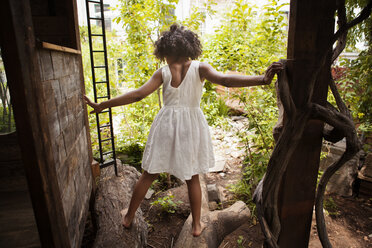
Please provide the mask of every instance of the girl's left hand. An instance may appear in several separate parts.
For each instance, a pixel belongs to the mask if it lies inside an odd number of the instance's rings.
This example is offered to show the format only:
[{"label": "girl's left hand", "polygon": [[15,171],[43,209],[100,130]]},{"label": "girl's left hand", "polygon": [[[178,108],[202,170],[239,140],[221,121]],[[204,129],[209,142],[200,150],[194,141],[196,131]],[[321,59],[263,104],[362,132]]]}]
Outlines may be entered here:
[{"label": "girl's left hand", "polygon": [[282,70],[283,70],[284,67],[282,63],[280,62],[274,62],[268,67],[263,77],[263,81],[265,85],[266,85],[270,84],[274,76]]}]

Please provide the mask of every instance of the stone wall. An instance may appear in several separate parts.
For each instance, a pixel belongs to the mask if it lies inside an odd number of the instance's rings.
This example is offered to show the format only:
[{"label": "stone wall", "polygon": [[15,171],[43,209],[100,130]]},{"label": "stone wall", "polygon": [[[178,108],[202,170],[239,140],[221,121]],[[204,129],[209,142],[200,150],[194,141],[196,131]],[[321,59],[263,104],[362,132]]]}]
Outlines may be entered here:
[{"label": "stone wall", "polygon": [[44,99],[41,103],[45,108],[48,121],[48,130],[51,142],[54,160],[54,164],[50,165],[55,167],[61,196],[66,224],[68,228],[69,236],[71,247],[77,247],[81,244],[88,208],[92,184],[92,178],[90,166],[91,162],[89,157],[87,133],[83,104],[82,95],[84,88],[82,73],[81,56],[77,54],[73,54],[45,49],[38,49],[38,58],[40,66],[41,81]]}]

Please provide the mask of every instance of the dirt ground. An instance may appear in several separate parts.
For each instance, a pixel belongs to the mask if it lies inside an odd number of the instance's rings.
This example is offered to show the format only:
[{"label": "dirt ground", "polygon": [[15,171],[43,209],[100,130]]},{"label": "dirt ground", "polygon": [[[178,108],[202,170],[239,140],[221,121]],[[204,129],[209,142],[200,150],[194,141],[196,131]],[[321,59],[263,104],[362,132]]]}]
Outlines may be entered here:
[{"label": "dirt ground", "polygon": [[[345,198],[335,195],[326,196],[327,208],[325,219],[330,240],[334,248],[372,248],[372,199],[360,197],[356,198]],[[187,187],[183,185],[184,186],[172,188],[169,192],[160,192],[155,187],[155,192],[150,199],[144,201],[141,206],[146,220],[149,226],[148,241],[148,248],[172,248],[176,241],[185,221],[190,213],[190,207],[188,201]],[[223,172],[208,173],[205,178],[207,184],[216,184],[222,194],[222,204],[215,206],[219,209],[226,208],[233,204],[234,200],[234,196],[228,189],[230,184],[235,184],[241,177],[242,156],[238,151],[233,149],[234,146],[239,146],[239,144],[232,144],[234,136],[232,135],[233,131],[228,135],[215,129],[212,137],[216,137],[213,141],[215,146],[218,147],[217,156],[221,160],[225,161]],[[244,247],[257,248],[262,247],[263,237],[259,224],[253,216],[250,221],[228,235],[220,245],[219,248],[240,248]],[[173,202],[182,201],[178,206],[175,213],[166,213],[158,206],[149,204],[159,198],[164,197],[169,193],[174,196]],[[320,248],[322,247],[318,237],[314,217],[313,219],[310,235],[309,248]],[[91,228],[87,228],[82,247],[87,248],[92,247],[94,240],[94,233]],[[88,222],[88,226],[92,224]]]},{"label": "dirt ground", "polygon": [[[332,203],[328,212],[332,214],[326,214],[325,219],[330,240],[334,248],[372,248],[372,199],[365,198],[361,197],[357,198],[345,198],[335,195],[325,197]],[[173,201],[183,201],[178,206],[176,212],[172,214],[167,214],[162,211],[159,206],[151,206],[150,202],[160,197],[164,197],[167,193],[163,192],[153,195],[151,199],[144,201],[141,207],[144,212],[144,216],[149,225],[148,244],[148,248],[171,248],[177,239],[185,221],[190,213],[190,207],[188,201],[187,188],[184,186],[175,188],[170,191],[174,197]],[[259,224],[253,217],[250,222],[243,225],[225,238],[218,248],[239,248],[243,247],[256,248],[262,247],[263,237]],[[230,163],[230,171],[225,171],[224,178],[218,173],[211,173],[207,175],[207,179],[208,183],[215,182],[220,186],[225,187],[230,184],[239,180],[239,174],[234,171],[240,168],[237,160],[234,167],[234,163]],[[311,228],[309,248],[320,248],[322,247],[317,234],[315,222],[315,218],[313,218],[313,223]],[[91,228],[87,227],[82,247],[92,247],[94,240],[94,234]],[[224,203],[221,207],[225,208],[231,205],[233,197],[229,190],[224,190]],[[92,225],[89,217],[87,226]]]},{"label": "dirt ground", "polygon": [[[332,203],[329,208],[329,214],[326,213],[325,219],[330,240],[334,247],[347,248],[372,248],[372,199],[364,198],[345,198],[335,195],[325,197],[327,201]],[[145,217],[150,226],[149,230],[148,247],[153,248],[168,248],[172,247],[178,236],[178,234],[181,230],[184,222],[190,213],[186,187],[181,187],[170,190],[175,197],[174,201],[180,200],[183,202],[179,207],[175,214],[162,214],[159,207],[150,207],[150,202],[159,197],[164,197],[165,193],[161,193],[144,202],[142,209],[145,213]],[[239,248],[244,247],[257,248],[262,247],[263,237],[259,223],[253,218],[248,222],[226,237],[218,248]],[[207,179],[208,183],[214,182],[221,186],[226,187],[230,184],[239,180],[239,173],[231,173],[240,168],[237,160],[230,164],[230,171],[225,171],[224,177],[221,177],[219,173],[211,173],[207,174]],[[317,234],[314,216],[310,236],[309,248],[320,248],[322,247]],[[224,209],[232,204],[233,195],[226,189],[224,193],[225,204],[222,204]]]}]

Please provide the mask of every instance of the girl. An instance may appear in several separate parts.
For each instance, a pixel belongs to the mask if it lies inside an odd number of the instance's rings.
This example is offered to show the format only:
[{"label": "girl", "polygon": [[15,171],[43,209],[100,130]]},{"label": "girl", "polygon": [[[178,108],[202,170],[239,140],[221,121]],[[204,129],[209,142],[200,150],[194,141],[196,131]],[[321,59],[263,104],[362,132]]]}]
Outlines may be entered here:
[{"label": "girl", "polygon": [[195,33],[173,23],[169,31],[164,32],[160,38],[156,41],[154,55],[162,61],[166,61],[167,65],[157,70],[149,80],[138,89],[100,103],[94,103],[84,96],[86,103],[94,109],[91,113],[98,113],[107,108],[129,104],[139,101],[153,92],[163,85],[163,99],[164,105],[154,120],[149,135],[144,152],[142,162],[143,173],[136,185],[128,208],[123,220],[123,225],[128,229],[134,218],[136,211],[143,199],[149,187],[161,172],[167,172],[181,179],[186,180],[193,219],[192,232],[193,236],[199,236],[203,232],[200,220],[201,210],[201,189],[198,174],[207,173],[209,168],[214,166],[214,157],[211,139],[207,122],[199,106],[202,94],[203,85],[205,80],[228,87],[243,87],[270,84],[275,74],[282,70],[282,64],[277,62],[270,65],[263,76],[227,75],[217,72],[207,63],[195,61],[202,53],[200,41]]}]

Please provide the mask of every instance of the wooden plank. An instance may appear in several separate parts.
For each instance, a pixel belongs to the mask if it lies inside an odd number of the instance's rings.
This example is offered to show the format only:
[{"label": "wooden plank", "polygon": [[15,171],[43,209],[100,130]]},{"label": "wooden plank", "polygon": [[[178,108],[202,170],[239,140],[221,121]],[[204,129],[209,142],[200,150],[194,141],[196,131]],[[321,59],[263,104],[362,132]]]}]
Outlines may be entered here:
[{"label": "wooden plank", "polygon": [[37,227],[33,210],[22,161],[20,148],[18,142],[17,133],[13,133],[4,135],[0,135],[0,210],[0,247],[39,247],[41,246]]},{"label": "wooden plank", "polygon": [[[283,177],[279,195],[279,213],[281,224],[281,230],[278,242],[280,247],[307,247],[309,239],[312,217],[322,140],[323,123],[319,121],[310,120],[306,126],[300,142],[291,158],[285,173]],[[316,67],[319,63],[319,55],[324,52],[325,46],[330,38],[333,34],[334,24],[335,0],[325,1],[319,0],[309,1],[291,0],[290,9],[290,19],[288,41],[287,57],[289,60],[290,87],[293,100],[297,107],[303,106],[306,102],[305,96],[310,93],[308,91],[309,80]],[[312,101],[321,104],[325,103],[327,95],[328,81],[330,78],[330,57],[329,57],[315,84]]]},{"label": "wooden plank", "polygon": [[68,238],[68,231],[62,206],[61,195],[59,191],[55,168],[52,165],[54,161],[51,146],[51,140],[48,132],[45,132],[48,128],[46,113],[43,101],[40,67],[37,54],[30,7],[28,0],[18,1],[7,0],[2,2],[0,10],[0,38],[3,58],[8,79],[12,104],[14,109],[17,132],[22,153],[22,157],[39,232],[40,236],[40,240],[43,247],[72,247]]},{"label": "wooden plank", "polygon": [[44,48],[45,49],[53,50],[63,52],[77,54],[81,54],[81,51],[67,47],[62,46],[46,42],[40,42],[40,47]]}]

